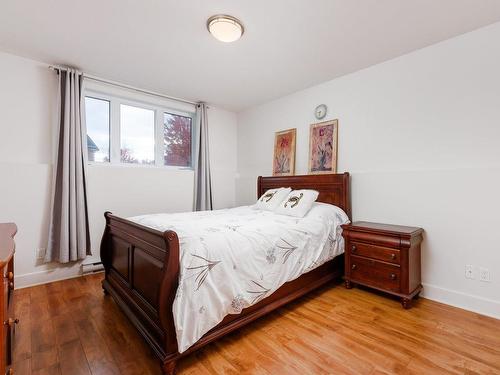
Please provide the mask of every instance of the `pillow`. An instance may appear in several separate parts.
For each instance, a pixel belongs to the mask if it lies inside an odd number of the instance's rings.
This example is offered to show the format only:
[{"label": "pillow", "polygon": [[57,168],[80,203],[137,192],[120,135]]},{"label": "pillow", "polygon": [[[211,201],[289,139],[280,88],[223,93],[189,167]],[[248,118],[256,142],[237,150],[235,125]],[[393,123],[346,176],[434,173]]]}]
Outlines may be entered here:
[{"label": "pillow", "polygon": [[334,216],[342,223],[340,224],[345,224],[350,222],[349,218],[345,212],[339,207],[334,205],[321,202],[313,202],[311,210],[307,213],[308,217],[310,216],[319,215],[330,216]]},{"label": "pillow", "polygon": [[266,210],[273,211],[280,205],[292,190],[291,188],[277,188],[275,189],[270,189],[265,192],[258,200],[255,206],[255,208]]},{"label": "pillow", "polygon": [[275,213],[279,214],[292,216],[297,217],[304,217],[309,211],[316,200],[319,194],[319,192],[315,190],[310,190],[305,189],[301,190],[294,190],[290,192],[283,202],[275,209]]}]

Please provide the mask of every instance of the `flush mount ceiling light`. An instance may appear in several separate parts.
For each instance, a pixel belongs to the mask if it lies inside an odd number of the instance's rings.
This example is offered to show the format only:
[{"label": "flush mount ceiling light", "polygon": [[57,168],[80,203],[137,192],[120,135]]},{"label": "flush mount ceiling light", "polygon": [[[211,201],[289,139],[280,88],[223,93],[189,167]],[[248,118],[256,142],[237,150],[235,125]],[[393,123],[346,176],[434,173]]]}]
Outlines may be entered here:
[{"label": "flush mount ceiling light", "polygon": [[234,17],[227,15],[216,15],[209,18],[207,22],[207,28],[210,33],[218,40],[224,42],[233,42],[241,38],[244,32],[244,28],[242,24],[239,20]]}]

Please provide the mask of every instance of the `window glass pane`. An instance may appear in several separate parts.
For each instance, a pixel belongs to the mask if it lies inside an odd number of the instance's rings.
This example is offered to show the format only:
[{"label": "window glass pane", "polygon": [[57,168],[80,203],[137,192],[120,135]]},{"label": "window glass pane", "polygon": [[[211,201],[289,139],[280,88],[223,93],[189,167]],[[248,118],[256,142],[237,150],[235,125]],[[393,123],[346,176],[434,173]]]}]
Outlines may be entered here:
[{"label": "window glass pane", "polygon": [[105,162],[110,162],[110,156],[109,152],[110,146],[110,102],[106,100],[103,100],[90,97],[85,97],[85,112],[87,132],[88,161]]},{"label": "window glass pane", "polygon": [[174,166],[191,167],[192,135],[192,118],[168,113],[164,113],[164,165]]},{"label": "window glass pane", "polygon": [[154,152],[155,148],[154,129],[154,111],[138,107],[121,104],[120,111],[121,161],[125,163],[148,164],[154,164]]}]

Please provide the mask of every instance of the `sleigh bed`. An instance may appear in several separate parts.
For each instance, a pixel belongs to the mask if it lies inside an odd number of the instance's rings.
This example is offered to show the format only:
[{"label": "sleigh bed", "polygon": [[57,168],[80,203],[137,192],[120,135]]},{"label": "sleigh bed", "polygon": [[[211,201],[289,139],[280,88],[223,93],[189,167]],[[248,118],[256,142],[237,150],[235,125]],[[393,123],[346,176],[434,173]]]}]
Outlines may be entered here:
[{"label": "sleigh bed", "polygon": [[[170,230],[160,231],[114,215],[106,211],[106,225],[101,244],[101,257],[105,270],[103,285],[104,293],[109,293],[148,343],[161,362],[163,374],[174,374],[176,361],[183,356],[187,355],[216,339],[333,280],[342,276],[344,264],[343,255],[337,256],[331,260],[291,281],[284,284],[273,293],[251,306],[243,309],[241,313],[228,315],[216,326],[205,334],[193,345],[183,352],[179,353],[173,314],[173,305],[177,290],[179,279],[180,264],[179,260],[180,248],[177,232]],[[328,203],[339,207],[350,217],[349,173],[339,174],[275,177],[259,177],[257,183],[257,197],[261,196],[266,190],[285,186],[294,189],[316,189],[319,193],[318,202]]]}]

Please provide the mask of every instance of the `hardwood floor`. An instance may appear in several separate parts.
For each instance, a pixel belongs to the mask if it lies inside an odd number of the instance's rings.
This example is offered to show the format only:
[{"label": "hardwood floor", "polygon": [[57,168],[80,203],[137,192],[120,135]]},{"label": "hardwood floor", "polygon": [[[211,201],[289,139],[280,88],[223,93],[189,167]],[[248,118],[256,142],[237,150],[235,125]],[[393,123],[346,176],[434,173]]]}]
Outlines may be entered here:
[{"label": "hardwood floor", "polygon": [[[346,290],[341,284],[322,289],[265,317],[180,361],[177,374],[437,374],[500,374],[500,321],[424,299],[417,300],[411,310],[403,310],[398,301],[358,289]],[[14,374],[57,374],[68,375],[91,374],[161,374],[159,363],[139,335],[109,296],[104,297],[100,284],[102,274],[98,274],[15,291],[15,314],[21,320],[17,328],[14,355]]]}]

